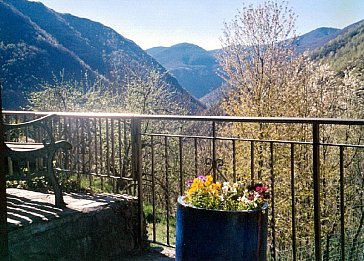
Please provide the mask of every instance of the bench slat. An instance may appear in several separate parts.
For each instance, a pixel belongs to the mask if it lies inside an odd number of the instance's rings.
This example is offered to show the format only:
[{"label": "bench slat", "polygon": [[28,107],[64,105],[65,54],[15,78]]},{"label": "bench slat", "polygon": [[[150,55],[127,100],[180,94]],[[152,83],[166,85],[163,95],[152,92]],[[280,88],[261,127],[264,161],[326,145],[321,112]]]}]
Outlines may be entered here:
[{"label": "bench slat", "polygon": [[5,142],[6,146],[10,149],[14,151],[27,151],[32,152],[30,151],[38,150],[44,148],[44,145],[41,143],[19,143],[9,142]]}]

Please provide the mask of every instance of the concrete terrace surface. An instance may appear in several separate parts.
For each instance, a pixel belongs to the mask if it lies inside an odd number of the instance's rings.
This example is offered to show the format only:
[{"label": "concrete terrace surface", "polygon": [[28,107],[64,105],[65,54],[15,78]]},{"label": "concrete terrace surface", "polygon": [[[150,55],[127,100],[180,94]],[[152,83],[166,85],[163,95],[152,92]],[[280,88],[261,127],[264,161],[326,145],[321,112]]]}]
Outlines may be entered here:
[{"label": "concrete terrace surface", "polygon": [[122,198],[127,198],[130,196],[124,195],[120,196],[107,194],[99,194],[95,195],[76,193],[64,193],[64,200],[67,204],[66,208],[61,209],[54,206],[54,193],[45,193],[21,189],[11,188],[6,189],[7,195],[7,209],[8,215],[7,222],[10,230],[19,227],[25,226],[43,221],[47,221],[77,212],[81,212],[85,213],[99,209]]},{"label": "concrete terrace surface", "polygon": [[141,253],[137,253],[133,255],[123,258],[114,261],[168,261],[175,260],[175,250],[170,248],[162,247],[150,247],[143,252]]},{"label": "concrete terrace surface", "polygon": [[[86,213],[94,211],[98,211],[119,200],[132,199],[132,197],[125,195],[95,194],[97,195],[76,193],[64,193],[64,199],[67,204],[66,208],[61,209],[54,206],[54,194],[50,193],[45,193],[26,190],[13,188],[7,188],[7,223],[9,232],[25,228],[32,225],[37,224],[38,229],[45,229],[50,225],[50,221],[62,218],[79,213]],[[156,246],[157,247],[149,247],[141,252],[136,250],[126,256],[118,256],[110,260],[114,261],[122,260],[139,261],[150,261],[154,260],[159,261],[163,261],[174,260],[174,249]]]}]

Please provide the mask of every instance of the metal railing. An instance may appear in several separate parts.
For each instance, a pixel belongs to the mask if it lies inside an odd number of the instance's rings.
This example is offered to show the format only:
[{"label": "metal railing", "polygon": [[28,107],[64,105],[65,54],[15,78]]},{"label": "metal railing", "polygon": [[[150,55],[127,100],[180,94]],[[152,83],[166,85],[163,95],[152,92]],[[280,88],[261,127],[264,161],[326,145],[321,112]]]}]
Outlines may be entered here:
[{"label": "metal railing", "polygon": [[[69,153],[60,153],[57,163],[63,174],[76,179],[78,186],[96,191],[104,191],[118,193],[127,193],[138,196],[140,211],[139,239],[163,245],[173,246],[174,241],[176,198],[183,193],[186,181],[194,176],[211,173],[215,179],[259,179],[269,183],[271,190],[269,240],[269,255],[271,260],[361,260],[364,249],[364,232],[361,228],[364,224],[364,150],[362,130],[364,120],[292,118],[278,118],[140,115],[108,113],[57,113],[61,119],[50,123],[58,139],[65,139],[73,143],[73,151]],[[4,111],[5,122],[18,121],[49,114],[45,112],[22,112]],[[149,239],[143,238],[143,217],[147,218]],[[27,138],[40,138],[28,133]],[[248,130],[261,130],[256,132]]]}]

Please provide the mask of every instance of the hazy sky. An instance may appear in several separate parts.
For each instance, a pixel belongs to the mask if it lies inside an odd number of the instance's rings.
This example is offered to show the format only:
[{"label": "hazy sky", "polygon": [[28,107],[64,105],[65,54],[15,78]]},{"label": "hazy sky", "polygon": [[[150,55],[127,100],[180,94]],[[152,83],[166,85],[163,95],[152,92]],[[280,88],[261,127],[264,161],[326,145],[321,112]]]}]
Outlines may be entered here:
[{"label": "hazy sky", "polygon": [[[97,21],[112,28],[122,35],[134,41],[144,49],[157,46],[169,46],[183,42],[194,43],[208,50],[220,48],[220,43],[219,39],[222,35],[223,21],[231,21],[243,5],[257,4],[265,1],[262,0],[138,0],[39,0],[47,6],[58,12],[67,13]],[[297,34],[303,34],[319,27],[331,27],[342,28],[364,18],[364,0],[290,0],[289,4],[298,16],[297,25]]]}]

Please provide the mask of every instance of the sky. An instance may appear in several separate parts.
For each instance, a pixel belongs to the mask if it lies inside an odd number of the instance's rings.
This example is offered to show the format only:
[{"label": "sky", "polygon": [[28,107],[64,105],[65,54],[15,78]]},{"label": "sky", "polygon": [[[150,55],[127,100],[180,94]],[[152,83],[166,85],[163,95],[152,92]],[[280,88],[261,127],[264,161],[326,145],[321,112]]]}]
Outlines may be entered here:
[{"label": "sky", "polygon": [[[223,32],[223,23],[231,21],[238,12],[245,5],[257,5],[265,0],[36,0],[61,13],[69,13],[77,16],[94,20],[112,28],[125,37],[132,40],[144,49],[159,46],[164,46],[168,47],[178,43],[186,42],[195,44],[209,50],[221,48],[220,38]],[[298,35],[306,33],[319,27],[329,27],[342,28],[360,20],[364,19],[364,0],[291,0],[287,2],[298,17],[296,23],[296,31]]]}]

